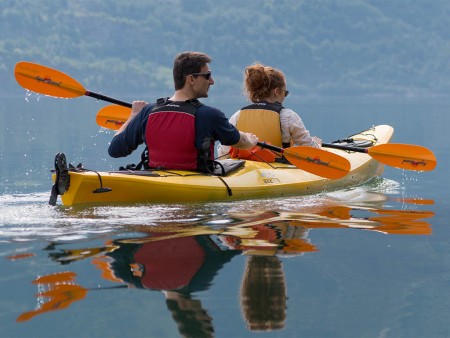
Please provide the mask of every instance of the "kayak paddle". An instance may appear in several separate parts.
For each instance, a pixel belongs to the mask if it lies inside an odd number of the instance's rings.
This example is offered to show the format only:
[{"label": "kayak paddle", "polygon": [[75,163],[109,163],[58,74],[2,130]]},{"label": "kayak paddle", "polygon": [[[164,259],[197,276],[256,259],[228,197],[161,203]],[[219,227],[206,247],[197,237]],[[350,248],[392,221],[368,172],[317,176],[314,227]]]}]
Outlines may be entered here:
[{"label": "kayak paddle", "polygon": [[[257,142],[258,146],[272,150],[279,153],[283,153],[286,159],[293,165],[303,170],[319,176],[331,179],[336,179],[344,177],[350,170],[350,162],[345,158],[336,154],[313,147],[298,146],[285,149],[261,142]],[[122,107],[115,105],[109,105],[99,110],[96,119],[97,124],[105,128],[116,130],[120,128],[123,123],[127,120],[131,112],[129,108]]]},{"label": "kayak paddle", "polygon": [[74,98],[85,95],[101,100],[131,108],[131,104],[123,101],[100,94],[86,90],[80,83],[66,74],[57,70],[37,64],[23,61],[17,63],[15,67],[15,77],[17,82],[26,89],[40,94],[62,98]]},{"label": "kayak paddle", "polygon": [[365,153],[383,164],[402,169],[421,171],[431,171],[437,166],[436,157],[432,151],[422,146],[417,145],[389,143],[372,146],[372,147],[364,148],[335,144],[323,143],[322,146],[325,147],[355,152]]}]

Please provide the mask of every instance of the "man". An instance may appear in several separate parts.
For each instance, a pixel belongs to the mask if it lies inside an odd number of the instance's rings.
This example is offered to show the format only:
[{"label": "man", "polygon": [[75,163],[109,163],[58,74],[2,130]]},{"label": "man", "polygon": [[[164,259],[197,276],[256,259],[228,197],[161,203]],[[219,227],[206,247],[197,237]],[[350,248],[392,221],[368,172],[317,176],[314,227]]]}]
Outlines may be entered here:
[{"label": "man", "polygon": [[149,168],[210,171],[214,157],[214,141],[218,140],[225,145],[230,145],[237,149],[248,149],[256,146],[257,138],[254,134],[240,132],[229,122],[224,113],[217,109],[200,103],[197,99],[208,97],[209,87],[214,84],[209,65],[212,60],[208,55],[198,52],[183,52],[175,58],[173,69],[175,91],[171,98],[158,99],[156,103],[148,104],[142,100],[133,102],[131,115],[124,125],[120,128],[112,140],[108,150],[110,156],[117,158],[127,156],[133,152],[139,145],[145,142],[148,148]]}]

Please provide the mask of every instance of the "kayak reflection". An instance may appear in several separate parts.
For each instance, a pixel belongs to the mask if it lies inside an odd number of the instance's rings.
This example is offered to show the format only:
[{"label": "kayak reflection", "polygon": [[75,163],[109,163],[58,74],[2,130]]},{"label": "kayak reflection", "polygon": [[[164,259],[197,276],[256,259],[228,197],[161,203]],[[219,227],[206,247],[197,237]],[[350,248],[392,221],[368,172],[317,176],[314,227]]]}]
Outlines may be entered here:
[{"label": "kayak reflection", "polygon": [[[221,216],[220,223],[212,219],[200,224],[162,224],[155,226],[131,226],[126,229],[134,235],[127,239],[122,232],[121,238],[108,240],[102,247],[73,249],[65,249],[63,244],[53,243],[47,249],[51,259],[65,266],[76,261],[88,259],[101,273],[102,279],[120,284],[116,287],[141,288],[163,292],[166,298],[166,305],[178,327],[180,334],[187,337],[214,336],[213,320],[196,293],[210,289],[214,279],[225,265],[238,255],[247,255],[246,266],[241,283],[240,299],[242,312],[249,331],[264,331],[282,329],[285,325],[287,306],[287,289],[282,263],[283,258],[311,253],[320,250],[308,239],[308,232],[314,229],[336,228],[366,230],[399,235],[431,235],[431,225],[423,220],[435,216],[431,211],[377,209],[361,206],[337,206],[316,207],[313,212],[303,213],[266,212],[248,214],[231,213]],[[16,321],[25,321],[43,313],[64,309],[74,302],[84,299],[91,290],[112,289],[108,288],[87,289],[77,284],[75,272],[65,271],[40,277],[32,282],[38,286],[38,309],[21,314]],[[143,237],[135,237],[138,231]]]}]

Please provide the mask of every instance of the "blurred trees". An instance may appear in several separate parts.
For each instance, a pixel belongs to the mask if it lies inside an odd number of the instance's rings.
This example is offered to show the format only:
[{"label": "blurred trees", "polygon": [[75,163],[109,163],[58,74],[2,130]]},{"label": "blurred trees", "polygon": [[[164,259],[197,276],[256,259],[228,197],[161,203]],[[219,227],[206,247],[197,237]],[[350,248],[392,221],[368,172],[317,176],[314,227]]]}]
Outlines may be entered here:
[{"label": "blurred trees", "polygon": [[290,90],[301,95],[444,95],[450,91],[450,32],[449,27],[450,1],[335,0],[270,0],[266,1],[162,0],[147,1],[141,0],[125,2],[118,0],[49,0],[43,1],[19,0],[0,0],[0,78],[3,82],[1,94],[15,93],[16,88],[4,84],[11,84],[15,62],[23,60],[36,62],[65,72],[78,80],[89,89],[127,95],[169,95],[172,90],[171,68],[174,56],[184,50],[204,51],[213,57],[212,67],[217,89],[222,95],[240,95],[243,68],[257,60],[277,67],[284,71],[288,78]]}]

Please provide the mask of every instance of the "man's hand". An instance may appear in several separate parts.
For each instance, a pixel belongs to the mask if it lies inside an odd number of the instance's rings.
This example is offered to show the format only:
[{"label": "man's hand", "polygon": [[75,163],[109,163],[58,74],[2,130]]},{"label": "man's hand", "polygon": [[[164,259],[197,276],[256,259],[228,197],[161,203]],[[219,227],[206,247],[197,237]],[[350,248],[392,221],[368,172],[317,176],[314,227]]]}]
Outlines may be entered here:
[{"label": "man's hand", "polygon": [[141,112],[141,111],[148,103],[144,101],[133,101],[132,104],[132,110],[130,115],[126,122],[119,128],[115,134],[116,135],[120,134],[126,127],[133,118]]},{"label": "man's hand", "polygon": [[248,149],[252,148],[257,145],[256,144],[258,140],[257,136],[251,133],[240,132],[240,137],[239,142],[231,146],[237,149]]},{"label": "man's hand", "polygon": [[145,107],[148,103],[144,101],[133,101],[132,104],[132,111],[130,116],[129,119],[133,118],[136,115]]}]

